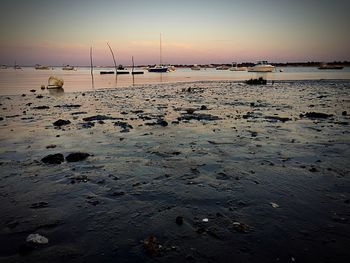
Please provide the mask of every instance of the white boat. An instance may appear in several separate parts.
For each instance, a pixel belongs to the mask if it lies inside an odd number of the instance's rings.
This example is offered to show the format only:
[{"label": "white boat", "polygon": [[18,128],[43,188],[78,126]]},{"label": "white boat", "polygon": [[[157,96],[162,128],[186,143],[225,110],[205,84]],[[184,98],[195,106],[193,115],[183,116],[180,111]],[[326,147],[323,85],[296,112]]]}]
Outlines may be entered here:
[{"label": "white boat", "polygon": [[63,79],[55,76],[50,76],[48,80],[48,84],[47,89],[60,89],[62,88],[64,83]]},{"label": "white boat", "polygon": [[163,65],[162,64],[162,49],[161,34],[160,36],[160,64],[153,67],[150,67],[148,70],[148,72],[150,72],[163,73],[168,72],[168,67]]},{"label": "white boat", "polygon": [[269,62],[265,61],[258,61],[256,65],[252,67],[250,67],[248,68],[248,72],[272,72],[275,68],[275,67],[267,63]]},{"label": "white boat", "polygon": [[62,67],[62,70],[76,70],[74,66],[66,65]]},{"label": "white boat", "polygon": [[247,67],[238,67],[236,62],[232,62],[232,67],[228,70],[233,71],[247,71]]},{"label": "white boat", "polygon": [[191,70],[201,70],[201,67],[196,64],[194,64],[191,68]]},{"label": "white boat", "polygon": [[36,64],[35,67],[36,70],[47,70],[52,69],[50,67],[41,65],[40,64]]},{"label": "white boat", "polygon": [[222,66],[218,66],[217,65],[216,70],[228,70],[229,68],[229,67],[225,65],[220,65]]}]

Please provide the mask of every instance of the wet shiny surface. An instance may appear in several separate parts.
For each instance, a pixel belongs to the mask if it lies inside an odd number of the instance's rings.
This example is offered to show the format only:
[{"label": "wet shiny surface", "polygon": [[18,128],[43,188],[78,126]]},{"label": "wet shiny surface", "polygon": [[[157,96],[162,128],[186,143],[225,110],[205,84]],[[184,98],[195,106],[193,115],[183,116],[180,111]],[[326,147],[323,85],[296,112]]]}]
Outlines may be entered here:
[{"label": "wet shiny surface", "polygon": [[[251,86],[239,83],[224,81],[151,85],[77,93],[49,93],[39,90],[34,94],[0,97],[2,109],[0,128],[1,141],[0,146],[0,204],[0,261],[9,262],[47,261],[54,262],[155,262],[176,262],[194,259],[199,262],[312,262],[345,262],[349,255],[350,232],[349,228],[350,146],[349,124],[350,100],[349,81],[311,81],[277,82],[273,85]],[[65,156],[78,150],[92,154],[86,161],[56,165],[44,165],[40,160],[48,154],[61,153]],[[30,233],[38,233],[48,238],[49,243],[24,256],[18,254],[19,248]],[[156,258],[147,255],[143,241],[154,234],[161,247]],[[83,118],[95,115],[103,115],[124,120],[93,121],[87,126]],[[307,112],[320,112],[333,115],[328,118],[312,119],[300,116]],[[51,124],[58,119],[68,119],[72,123],[59,129]],[[126,122],[134,127],[128,131],[114,124],[118,121]],[[168,121],[168,126],[150,125],[160,119]],[[32,205],[43,201],[48,203],[45,207],[34,209]],[[183,225],[178,225],[174,220],[179,216],[183,216]],[[37,109],[40,105],[50,109]],[[57,145],[48,150],[47,145]]]}]

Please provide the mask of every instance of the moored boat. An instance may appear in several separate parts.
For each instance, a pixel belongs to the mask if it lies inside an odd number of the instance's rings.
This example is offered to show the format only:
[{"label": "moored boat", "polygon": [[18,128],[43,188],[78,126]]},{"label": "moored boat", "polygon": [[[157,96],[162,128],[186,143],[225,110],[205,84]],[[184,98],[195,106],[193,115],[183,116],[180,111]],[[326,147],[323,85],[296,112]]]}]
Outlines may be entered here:
[{"label": "moored boat", "polygon": [[36,64],[35,67],[36,70],[47,70],[52,69],[50,67],[41,65],[40,64]]},{"label": "moored boat", "polygon": [[148,72],[156,72],[160,73],[164,72],[163,73],[168,71],[168,67],[166,66],[161,65],[157,65],[153,67],[150,67],[148,70]]},{"label": "moored boat", "polygon": [[191,68],[191,70],[201,70],[201,67],[196,64],[194,64]]},{"label": "moored boat", "polygon": [[248,68],[248,72],[272,72],[275,68],[275,67],[267,63],[269,62],[266,61],[258,61],[256,65],[252,67]]},{"label": "moored boat", "polygon": [[232,67],[228,70],[233,71],[247,71],[247,67],[238,67],[237,63],[236,62],[232,62]]},{"label": "moored boat", "polygon": [[50,76],[48,80],[48,84],[47,89],[58,89],[62,88],[64,83],[63,79],[55,76]]},{"label": "moored boat", "polygon": [[229,67],[225,65],[220,65],[222,66],[218,66],[217,65],[216,70],[228,70],[229,68]]},{"label": "moored boat", "polygon": [[67,64],[68,65],[63,66],[62,69],[63,70],[76,70],[74,66],[71,66]]},{"label": "moored boat", "polygon": [[163,65],[162,64],[162,49],[161,34],[160,37],[160,64],[153,67],[148,68],[148,72],[161,73],[169,72],[168,71],[168,67]]}]

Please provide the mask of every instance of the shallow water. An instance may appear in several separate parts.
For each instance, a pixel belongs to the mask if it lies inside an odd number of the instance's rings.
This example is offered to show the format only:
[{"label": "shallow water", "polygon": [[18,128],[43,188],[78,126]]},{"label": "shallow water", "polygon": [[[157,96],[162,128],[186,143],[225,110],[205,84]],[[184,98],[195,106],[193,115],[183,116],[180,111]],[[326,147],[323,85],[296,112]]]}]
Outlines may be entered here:
[{"label": "shallow water", "polygon": [[[114,70],[114,68],[95,68],[94,79],[94,89],[122,87],[145,84],[191,81],[212,80],[233,80],[240,81],[261,76],[270,80],[302,80],[337,79],[350,79],[350,68],[346,67],[342,70],[320,70],[310,67],[286,67],[286,68],[277,68],[278,72],[268,73],[233,72],[228,70],[203,69],[199,71],[193,71],[190,69],[182,69],[180,68],[173,72],[165,73],[150,73],[145,70],[143,75],[128,75],[118,75],[117,84],[116,83],[115,75],[100,75],[99,72],[105,70]],[[41,85],[47,85],[47,80],[52,75],[61,77],[65,80],[64,89],[67,92],[92,90],[91,77],[89,68],[80,68],[76,71],[64,71],[60,68],[56,68],[52,70],[36,70],[31,67],[25,67],[22,70],[6,69],[0,69],[0,94],[4,95],[28,93],[32,89],[39,89]],[[284,72],[279,72],[280,69],[284,69]]]},{"label": "shallow water", "polygon": [[[231,81],[166,84],[110,89],[81,93],[49,94],[41,90],[26,95],[0,96],[3,119],[0,123],[0,205],[0,262],[176,262],[190,260],[197,262],[345,262],[350,256],[348,246],[350,239],[350,194],[350,136],[349,131],[350,81],[333,81],[307,81],[277,82],[273,85],[251,86]],[[85,161],[55,165],[43,164],[40,159],[49,154],[58,153],[66,154],[78,151],[93,154]],[[37,248],[28,255],[20,255],[18,250],[30,233],[39,233],[49,239],[49,244]],[[93,125],[88,129],[83,118],[98,114],[120,118],[134,127],[127,132],[114,124],[118,120],[93,121]],[[142,243],[151,235],[155,235],[161,247],[157,257],[148,256]],[[195,113],[219,117],[209,120],[185,119],[189,108],[195,109]],[[333,114],[329,118],[312,119],[299,116],[311,111]],[[71,120],[71,124],[58,129],[51,124],[59,118]],[[160,118],[166,120],[169,126],[148,126]],[[47,202],[47,206],[35,210],[30,206],[41,201]],[[183,216],[183,225],[177,225],[175,221],[177,216]],[[35,106],[49,106],[41,111]],[[247,227],[237,229],[237,223]],[[57,147],[47,149],[52,143]],[[275,208],[270,203],[276,203],[279,207]],[[37,98],[38,92],[44,98]]]}]

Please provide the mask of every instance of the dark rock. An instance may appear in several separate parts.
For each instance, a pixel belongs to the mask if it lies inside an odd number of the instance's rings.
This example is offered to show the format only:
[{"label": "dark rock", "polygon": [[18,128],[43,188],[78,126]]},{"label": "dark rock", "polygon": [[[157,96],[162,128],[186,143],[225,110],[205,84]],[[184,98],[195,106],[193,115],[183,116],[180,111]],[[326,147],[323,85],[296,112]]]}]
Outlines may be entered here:
[{"label": "dark rock", "polygon": [[182,225],[183,223],[183,217],[181,216],[177,216],[175,221],[177,225]]},{"label": "dark rock", "polygon": [[311,172],[317,172],[318,170],[314,167],[313,167],[308,170]]},{"label": "dark rock", "polygon": [[196,113],[192,114],[184,114],[180,117],[178,117],[179,122],[180,121],[187,120],[187,121],[191,120],[195,120],[202,121],[200,120],[208,121],[221,120],[221,118],[220,117],[208,114],[205,114]]},{"label": "dark rock", "polygon": [[119,192],[115,191],[117,192],[113,192],[111,195],[111,196],[116,197],[122,196],[125,195],[125,192],[121,191]]},{"label": "dark rock", "polygon": [[151,123],[145,123],[145,125],[152,126],[159,125],[164,127],[168,126],[168,122],[163,119],[159,119],[155,122]]},{"label": "dark rock", "polygon": [[328,114],[315,112],[308,112],[304,114],[300,114],[300,117],[304,117],[313,119],[322,118],[328,118],[333,116],[332,114]]},{"label": "dark rock", "polygon": [[76,115],[87,114],[87,112],[82,112],[84,111],[80,112],[75,112],[69,113],[72,115]]},{"label": "dark rock", "polygon": [[81,152],[74,152],[76,153],[72,153],[67,156],[66,157],[66,161],[69,162],[76,162],[84,160],[88,157],[90,156],[90,154]]},{"label": "dark rock", "polygon": [[124,120],[124,118],[118,118],[109,116],[101,115],[96,115],[94,116],[87,117],[82,119],[85,121],[92,121],[107,120],[118,120],[116,119]]},{"label": "dark rock", "polygon": [[343,111],[342,114],[344,116],[348,115],[347,114],[347,111]]},{"label": "dark rock", "polygon": [[125,130],[132,129],[134,129],[132,128],[134,127],[126,122],[118,121],[114,123],[114,126],[118,126]]},{"label": "dark rock", "polygon": [[64,120],[60,119],[56,121],[52,124],[55,125],[53,126],[60,127],[64,125],[67,125],[71,123],[69,120]]},{"label": "dark rock", "polygon": [[192,114],[197,110],[193,108],[189,108],[185,110],[187,111],[186,112],[189,114]]},{"label": "dark rock", "polygon": [[0,117],[0,121],[4,120],[4,118],[2,117]]},{"label": "dark rock", "polygon": [[45,106],[41,106],[33,107],[33,109],[37,109],[40,110],[44,109],[48,109],[51,107],[47,106],[43,105]]},{"label": "dark rock", "polygon": [[44,97],[42,96],[44,95],[39,95],[35,97],[38,98],[39,98],[39,99]]},{"label": "dark rock", "polygon": [[62,108],[60,107],[65,108],[77,108],[81,107],[81,105],[75,104],[65,104],[63,105],[57,105],[53,107],[55,107]]},{"label": "dark rock", "polygon": [[91,128],[95,126],[96,125],[92,122],[87,122],[85,123],[81,123],[82,128]]},{"label": "dark rock", "polygon": [[56,145],[52,144],[51,145],[47,145],[46,148],[47,149],[56,148]]},{"label": "dark rock", "polygon": [[46,202],[40,201],[42,202],[34,203],[29,207],[32,209],[36,209],[48,207],[48,203]]},{"label": "dark rock", "polygon": [[203,105],[202,105],[200,109],[201,110],[207,110],[208,109],[207,106]]},{"label": "dark rock", "polygon": [[250,79],[246,81],[246,84],[251,85],[265,85],[267,84],[267,80],[266,80],[261,77],[258,79]]},{"label": "dark rock", "polygon": [[48,164],[62,164],[60,163],[64,162],[64,156],[60,153],[56,153],[58,154],[52,154],[48,155],[41,159],[42,162]]},{"label": "dark rock", "polygon": [[34,89],[30,90],[30,92],[37,92],[35,91],[37,90]]}]

